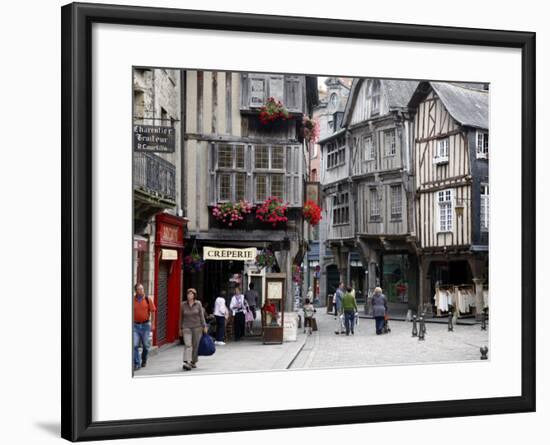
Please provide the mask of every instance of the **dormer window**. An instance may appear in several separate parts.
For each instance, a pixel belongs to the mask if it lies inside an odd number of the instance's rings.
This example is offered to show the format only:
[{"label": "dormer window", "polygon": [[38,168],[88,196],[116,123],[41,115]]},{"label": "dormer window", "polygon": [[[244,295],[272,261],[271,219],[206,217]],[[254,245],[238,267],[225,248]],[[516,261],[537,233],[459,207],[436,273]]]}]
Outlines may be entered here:
[{"label": "dormer window", "polygon": [[376,79],[371,81],[369,87],[368,96],[370,100],[370,110],[371,116],[379,115],[380,111],[380,81]]}]

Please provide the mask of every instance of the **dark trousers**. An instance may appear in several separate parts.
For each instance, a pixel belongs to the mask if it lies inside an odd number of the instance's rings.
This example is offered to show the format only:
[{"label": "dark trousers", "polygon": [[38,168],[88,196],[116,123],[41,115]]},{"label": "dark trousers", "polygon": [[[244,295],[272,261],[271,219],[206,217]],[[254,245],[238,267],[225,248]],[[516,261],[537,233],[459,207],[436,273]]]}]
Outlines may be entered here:
[{"label": "dark trousers", "polygon": [[234,329],[235,339],[237,342],[240,338],[244,336],[245,332],[245,316],[244,312],[237,312],[234,316]]},{"label": "dark trousers", "polygon": [[384,316],[379,316],[381,317],[375,317],[376,331],[377,334],[381,334],[383,332],[384,320]]},{"label": "dark trousers", "polygon": [[223,342],[225,337],[225,317],[223,316],[215,316],[216,320],[216,341]]},{"label": "dark trousers", "polygon": [[351,329],[351,331],[353,335],[354,331],[355,311],[345,311],[344,313],[345,327],[346,331],[346,335],[349,335]]}]

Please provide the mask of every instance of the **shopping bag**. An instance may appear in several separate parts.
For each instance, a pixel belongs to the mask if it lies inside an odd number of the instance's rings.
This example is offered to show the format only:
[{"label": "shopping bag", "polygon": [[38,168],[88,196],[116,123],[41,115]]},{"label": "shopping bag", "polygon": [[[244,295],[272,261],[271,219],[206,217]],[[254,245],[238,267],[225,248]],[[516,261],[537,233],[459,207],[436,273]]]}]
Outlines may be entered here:
[{"label": "shopping bag", "polygon": [[198,355],[201,356],[209,356],[214,354],[216,350],[216,348],[213,339],[207,334],[203,334],[200,340],[198,350]]}]

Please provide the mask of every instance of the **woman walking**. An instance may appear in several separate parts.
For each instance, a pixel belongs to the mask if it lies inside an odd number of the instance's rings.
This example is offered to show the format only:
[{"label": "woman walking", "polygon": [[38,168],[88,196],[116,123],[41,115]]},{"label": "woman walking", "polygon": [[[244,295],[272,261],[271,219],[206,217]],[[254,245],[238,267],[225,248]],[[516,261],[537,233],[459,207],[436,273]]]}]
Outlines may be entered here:
[{"label": "woman walking", "polygon": [[229,315],[228,309],[226,305],[226,293],[223,289],[220,294],[215,301],[214,315],[216,319],[216,340],[215,344],[220,345],[225,345],[225,322]]},{"label": "woman walking", "polygon": [[387,313],[387,300],[380,287],[376,287],[374,291],[372,299],[373,315],[375,319],[376,329],[376,334],[378,335],[382,334],[383,330],[385,316]]},{"label": "woman walking", "polygon": [[181,326],[184,345],[182,369],[188,371],[195,367],[198,360],[198,348],[201,337],[203,333],[207,334],[207,326],[204,315],[204,311],[201,303],[197,298],[197,290],[190,287],[187,291],[187,299],[181,304]]}]

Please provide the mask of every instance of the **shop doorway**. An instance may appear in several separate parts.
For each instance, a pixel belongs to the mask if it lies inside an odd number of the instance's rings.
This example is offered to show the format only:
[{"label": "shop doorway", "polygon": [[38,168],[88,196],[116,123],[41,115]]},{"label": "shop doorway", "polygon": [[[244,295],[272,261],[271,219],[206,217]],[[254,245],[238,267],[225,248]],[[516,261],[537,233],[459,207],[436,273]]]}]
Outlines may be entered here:
[{"label": "shop doorway", "polygon": [[159,261],[158,280],[157,301],[156,328],[157,342],[159,346],[165,343],[167,339],[168,308],[168,287],[169,267],[170,263],[167,261]]}]

